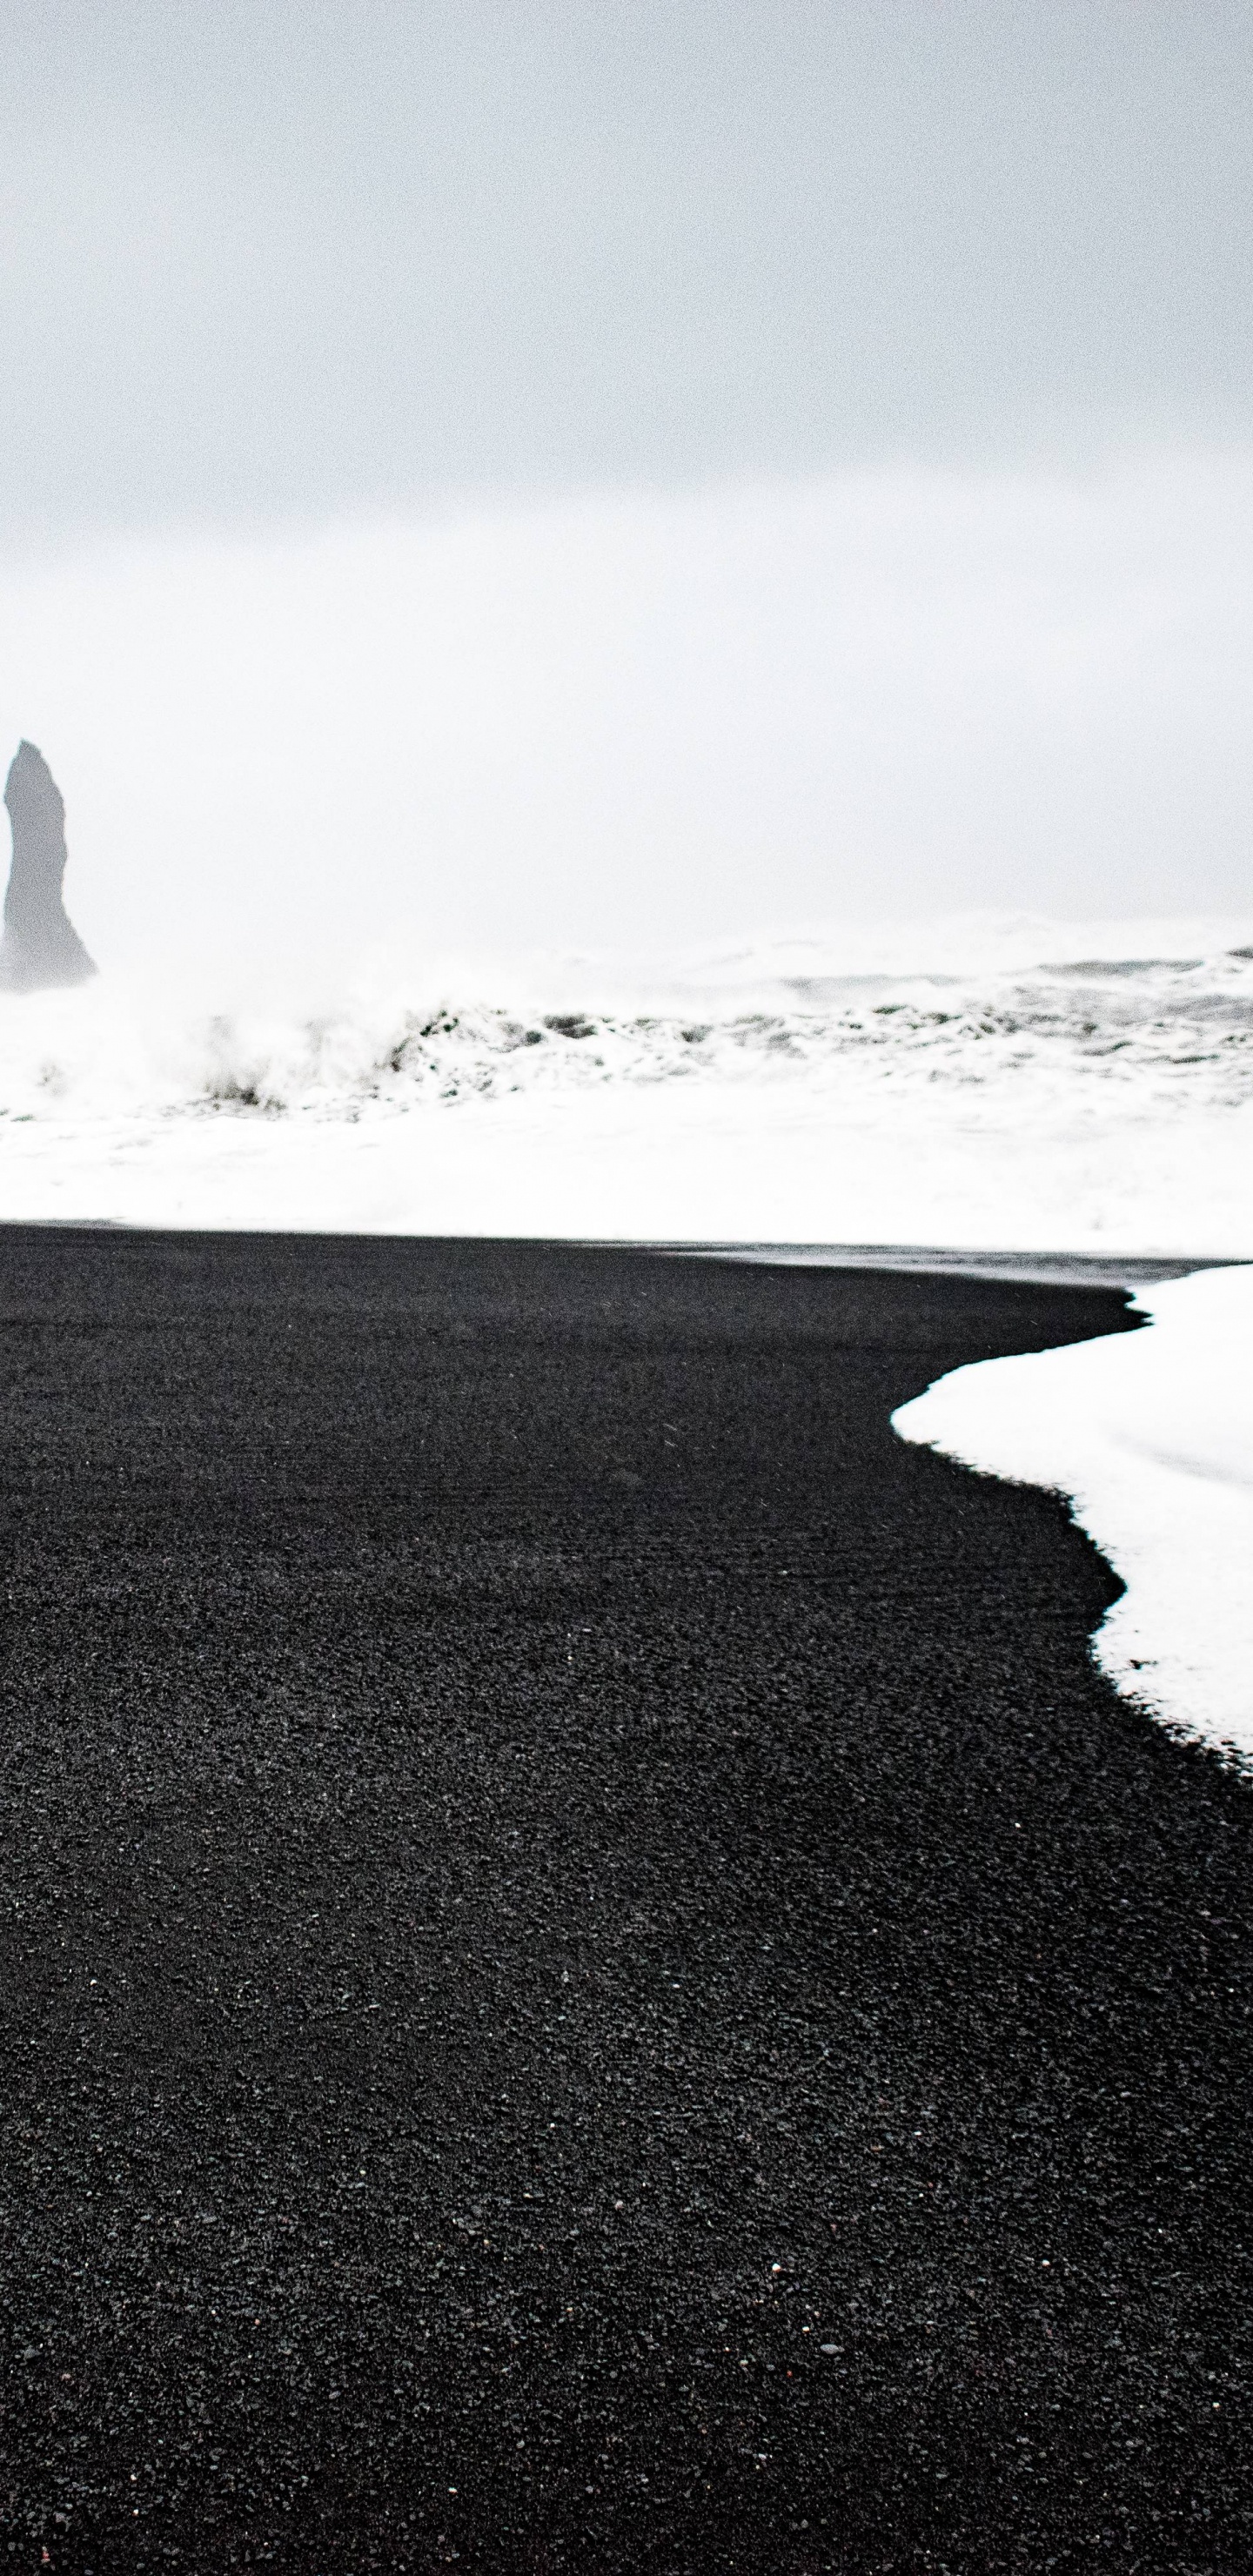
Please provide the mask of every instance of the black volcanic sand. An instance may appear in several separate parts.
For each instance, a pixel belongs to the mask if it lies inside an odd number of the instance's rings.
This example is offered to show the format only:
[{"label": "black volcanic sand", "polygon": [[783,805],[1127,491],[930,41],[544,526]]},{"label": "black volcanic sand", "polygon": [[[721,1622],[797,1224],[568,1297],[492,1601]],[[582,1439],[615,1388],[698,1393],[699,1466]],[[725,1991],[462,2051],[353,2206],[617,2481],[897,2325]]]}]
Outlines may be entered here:
[{"label": "black volcanic sand", "polygon": [[373,2571],[843,2571],[1250,2570],[1249,2428],[1248,1789],[1120,1704],[1089,1664],[1086,1639],[1116,1587],[1055,1499],[977,1479],[892,1437],[890,1409],[954,1364],[1123,1327],[1116,1293],[473,1243],[175,1237],[9,1229],[0,1238],[4,1509],[0,2561],[17,2569]]}]

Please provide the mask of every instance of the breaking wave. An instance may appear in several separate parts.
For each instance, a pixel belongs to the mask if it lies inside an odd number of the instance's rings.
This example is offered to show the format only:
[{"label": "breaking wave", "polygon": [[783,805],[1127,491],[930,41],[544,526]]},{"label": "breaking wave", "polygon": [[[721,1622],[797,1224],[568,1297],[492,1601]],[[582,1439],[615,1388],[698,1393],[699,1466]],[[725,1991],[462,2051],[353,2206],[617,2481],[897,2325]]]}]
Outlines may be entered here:
[{"label": "breaking wave", "polygon": [[110,986],[0,1000],[0,1117],[19,1120],[108,1116],[350,1119],[409,1111],[447,1111],[464,1102],[670,1084],[798,1090],[863,1117],[923,1095],[974,1120],[1055,1109],[1152,1115],[1239,1106],[1253,1097],[1253,945],[1195,924],[1199,937],[1169,953],[1145,953],[1144,936],[1104,930],[1092,953],[1056,954],[1061,934],[1035,924],[1040,956],[1023,955],[1030,931],[968,934],[951,924],[931,942],[941,961],[912,967],[893,961],[905,932],[845,939],[763,946],[648,973],[571,960],[499,972],[496,993],[477,971],[481,999],[462,999],[452,978],[355,977],[338,999],[217,1006],[187,996]]}]

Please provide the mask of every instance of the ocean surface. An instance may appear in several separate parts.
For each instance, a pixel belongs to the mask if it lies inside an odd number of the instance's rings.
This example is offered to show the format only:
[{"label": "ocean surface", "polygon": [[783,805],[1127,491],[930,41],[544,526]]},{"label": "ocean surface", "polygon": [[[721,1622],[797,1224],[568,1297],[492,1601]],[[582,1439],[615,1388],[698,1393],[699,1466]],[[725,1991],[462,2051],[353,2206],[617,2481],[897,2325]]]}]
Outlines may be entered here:
[{"label": "ocean surface", "polygon": [[76,992],[0,997],[0,1211],[13,1217],[699,1240],[893,1243],[1237,1257],[1253,1250],[1253,914],[1247,919],[1078,924],[984,917],[741,943],[675,958],[379,959],[295,979],[243,966],[231,984],[110,976]]}]

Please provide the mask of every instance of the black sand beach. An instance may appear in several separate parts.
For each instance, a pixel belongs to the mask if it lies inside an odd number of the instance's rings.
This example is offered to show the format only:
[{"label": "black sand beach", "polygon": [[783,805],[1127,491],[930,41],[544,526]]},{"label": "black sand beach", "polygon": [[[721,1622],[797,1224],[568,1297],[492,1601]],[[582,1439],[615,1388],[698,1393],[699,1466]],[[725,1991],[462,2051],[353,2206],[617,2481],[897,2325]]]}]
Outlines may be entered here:
[{"label": "black sand beach", "polygon": [[1253,2559],[1249,2421],[1249,1790],[1118,1703],[1085,1652],[1112,1580],[1055,1500],[971,1477],[890,1435],[890,1410],[954,1364],[1119,1328],[1125,1303],[1110,1291],[504,1246],[5,1230],[0,1239],[4,1371],[0,2284],[0,2565],[61,2571],[478,2569],[754,2576],[1115,2569],[1246,2576]]}]

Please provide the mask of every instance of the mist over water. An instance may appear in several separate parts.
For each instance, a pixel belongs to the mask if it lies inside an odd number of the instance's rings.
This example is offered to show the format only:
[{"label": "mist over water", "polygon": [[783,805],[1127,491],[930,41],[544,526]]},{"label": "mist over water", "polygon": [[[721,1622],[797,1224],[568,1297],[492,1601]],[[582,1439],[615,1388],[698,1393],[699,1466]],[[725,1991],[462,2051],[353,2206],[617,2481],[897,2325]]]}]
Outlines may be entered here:
[{"label": "mist over water", "polygon": [[10,1212],[173,1222],[1071,1246],[1232,1253],[1253,1245],[1249,825],[1253,795],[1253,458],[1142,457],[1074,471],[962,476],[892,470],[665,497],[625,494],[244,538],[121,543],[0,573],[0,708],[47,754],[67,803],[67,909],[103,971],[89,992],[35,994],[0,1006],[0,1096]]},{"label": "mist over water", "polygon": [[626,949],[651,955],[810,922],[880,922],[1007,906],[1067,919],[1244,908],[1253,789],[1253,457],[1155,456],[1072,471],[948,475],[892,468],[795,485],[743,485],[678,496],[594,495],[534,508],[464,510],[244,538],[146,539],[0,569],[0,727],[39,743],[68,802],[70,914],[106,975],[149,969],[274,992],[311,975],[336,987],[374,949],[426,961],[456,952]]}]

